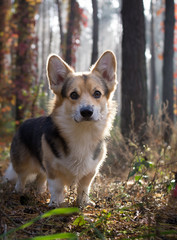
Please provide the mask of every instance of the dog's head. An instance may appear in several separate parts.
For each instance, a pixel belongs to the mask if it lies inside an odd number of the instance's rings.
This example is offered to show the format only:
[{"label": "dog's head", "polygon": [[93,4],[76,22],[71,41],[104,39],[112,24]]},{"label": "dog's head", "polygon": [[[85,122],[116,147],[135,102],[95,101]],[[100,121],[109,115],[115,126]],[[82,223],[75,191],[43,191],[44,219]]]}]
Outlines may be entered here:
[{"label": "dog's head", "polygon": [[90,72],[77,73],[64,61],[60,57],[56,55],[50,55],[47,62],[47,73],[50,87],[56,96],[57,100],[54,107],[59,107],[64,109],[62,113],[69,115],[75,122],[92,121],[97,121],[102,119],[107,113],[108,103],[112,96],[116,86],[116,59],[114,54],[110,51],[106,51],[91,68]]}]

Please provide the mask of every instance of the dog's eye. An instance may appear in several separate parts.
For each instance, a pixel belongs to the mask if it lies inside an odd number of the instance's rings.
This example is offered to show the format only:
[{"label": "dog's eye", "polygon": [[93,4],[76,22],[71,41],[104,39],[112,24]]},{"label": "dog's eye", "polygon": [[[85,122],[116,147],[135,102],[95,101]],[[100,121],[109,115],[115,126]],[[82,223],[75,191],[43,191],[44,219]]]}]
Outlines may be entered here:
[{"label": "dog's eye", "polygon": [[73,92],[70,94],[70,98],[74,100],[76,100],[80,97],[79,96],[77,92]]},{"label": "dog's eye", "polygon": [[101,96],[101,92],[97,90],[97,91],[94,92],[93,97],[96,98],[100,98]]}]

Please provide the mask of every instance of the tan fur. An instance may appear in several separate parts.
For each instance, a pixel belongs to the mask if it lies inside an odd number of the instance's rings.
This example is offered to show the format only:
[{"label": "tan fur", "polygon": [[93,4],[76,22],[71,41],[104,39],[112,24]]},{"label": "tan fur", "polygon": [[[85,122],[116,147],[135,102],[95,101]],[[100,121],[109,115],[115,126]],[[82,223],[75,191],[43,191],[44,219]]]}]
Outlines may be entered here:
[{"label": "tan fur", "polygon": [[75,73],[72,68],[59,57],[55,55],[49,56],[47,63],[47,74],[50,86],[55,95],[50,116],[53,122],[51,126],[57,128],[57,133],[52,132],[48,136],[48,130],[44,132],[41,138],[41,150],[42,162],[44,169],[41,168],[41,164],[34,156],[29,148],[19,140],[20,138],[17,134],[13,142],[11,150],[11,159],[12,165],[7,172],[5,177],[9,178],[11,169],[15,170],[18,177],[15,190],[19,191],[23,190],[26,182],[31,174],[37,174],[38,188],[41,193],[46,190],[46,177],[51,195],[51,199],[50,204],[60,205],[64,200],[64,186],[71,186],[77,183],[78,199],[77,197],[78,204],[88,204],[89,200],[89,193],[91,184],[101,165],[106,155],[106,145],[104,140],[109,134],[116,111],[116,106],[112,100],[113,95],[116,87],[116,60],[113,52],[107,51],[101,56],[89,72]]}]

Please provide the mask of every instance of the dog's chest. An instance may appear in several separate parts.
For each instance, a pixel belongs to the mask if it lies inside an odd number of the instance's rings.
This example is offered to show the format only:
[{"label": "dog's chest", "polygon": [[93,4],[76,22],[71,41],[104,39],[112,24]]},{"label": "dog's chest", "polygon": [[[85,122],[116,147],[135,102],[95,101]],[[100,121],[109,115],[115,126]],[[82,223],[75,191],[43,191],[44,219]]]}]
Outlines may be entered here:
[{"label": "dog's chest", "polygon": [[95,158],[95,154],[97,147],[97,145],[95,145],[87,143],[88,144],[80,143],[80,145],[77,141],[77,143],[71,145],[73,146],[70,149],[70,153],[64,162],[65,167],[75,176],[77,176],[77,178],[81,178],[81,177],[86,175],[89,173],[94,171],[99,161],[98,162],[98,158]]},{"label": "dog's chest", "polygon": [[[71,128],[64,129],[67,131],[60,133],[64,136],[57,134],[54,135],[53,133],[48,136],[46,134],[45,139],[47,144],[53,157],[51,158],[54,160],[48,160],[55,170],[59,169],[59,170],[64,172],[64,175],[73,176],[73,181],[77,181],[88,174],[92,172],[93,174],[99,163],[101,159],[102,161],[101,153],[103,149],[103,142],[102,131],[98,131],[98,128],[93,129],[88,126],[88,128],[84,127],[76,128]],[[46,151],[44,146],[43,151]]]}]

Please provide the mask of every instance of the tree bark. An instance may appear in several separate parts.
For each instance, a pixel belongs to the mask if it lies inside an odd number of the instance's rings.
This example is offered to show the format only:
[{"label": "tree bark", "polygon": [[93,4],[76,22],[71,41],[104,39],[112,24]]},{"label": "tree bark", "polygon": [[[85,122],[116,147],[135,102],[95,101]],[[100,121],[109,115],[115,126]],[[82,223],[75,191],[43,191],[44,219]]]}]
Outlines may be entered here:
[{"label": "tree bark", "polygon": [[72,65],[72,43],[74,28],[75,12],[76,0],[70,0],[69,3],[69,17],[67,30],[66,45],[66,50],[65,61],[70,65]]},{"label": "tree bark", "polygon": [[150,113],[153,117],[155,113],[155,102],[156,86],[156,80],[155,63],[155,49],[154,32],[154,7],[153,0],[151,0],[151,77],[150,94]]},{"label": "tree bark", "polygon": [[7,11],[9,10],[10,6],[10,0],[1,0],[0,3],[0,76],[1,90],[3,86],[5,81],[4,79],[5,77],[5,61],[6,43],[7,39],[6,34],[6,25]]},{"label": "tree bark", "polygon": [[174,47],[174,26],[175,22],[174,11],[174,0],[168,1],[170,0],[166,0],[165,3],[166,3],[165,18],[165,27],[164,46],[164,53],[163,72],[163,103],[168,104],[167,111],[169,118],[170,118],[172,122],[174,118],[173,109],[173,67]]},{"label": "tree bark", "polygon": [[59,25],[60,39],[60,47],[61,55],[63,58],[64,54],[64,39],[63,26],[62,22],[61,7],[61,2],[60,0],[56,0],[56,2],[58,9],[58,19]]},{"label": "tree bark", "polygon": [[147,112],[147,88],[146,75],[145,52],[145,24],[144,13],[143,0],[122,0],[122,18],[123,28],[122,51],[122,81],[121,85],[122,97],[121,120],[121,128],[122,134],[126,137],[130,137],[131,130],[133,129],[135,133],[141,137],[140,128],[142,124],[146,122]]},{"label": "tree bark", "polygon": [[[169,1],[166,0],[165,3],[166,8],[165,9],[165,26],[164,47],[164,52],[163,73],[163,97],[162,95],[163,104],[167,104],[166,112],[163,117],[164,118],[163,120],[167,121],[168,124],[166,126],[164,130],[164,138],[165,142],[169,143],[170,141],[172,131],[171,126],[171,121],[172,123],[174,121],[173,102],[174,101],[173,96],[174,98],[173,89],[173,67],[174,47],[174,26],[175,22],[174,9],[174,0]],[[167,119],[165,117],[167,113],[168,117]],[[170,119],[170,123],[168,119],[169,118]]]},{"label": "tree bark", "polygon": [[14,84],[14,93],[16,97],[15,113],[16,127],[18,127],[21,122],[24,118],[24,114],[26,110],[27,106],[29,106],[30,102],[30,88],[32,84],[33,75],[33,71],[32,67],[33,63],[33,55],[32,51],[31,46],[34,42],[32,35],[34,32],[34,20],[35,10],[34,6],[30,6],[28,2],[23,0],[17,0],[16,3],[17,8],[14,17],[16,25],[16,31],[18,34],[18,40],[15,54],[14,59],[14,65],[12,75],[13,80]]},{"label": "tree bark", "polygon": [[92,37],[93,41],[92,50],[91,65],[95,63],[98,58],[98,41],[99,31],[99,27],[98,10],[98,5],[97,0],[92,0],[93,16],[93,22],[92,33]]}]

